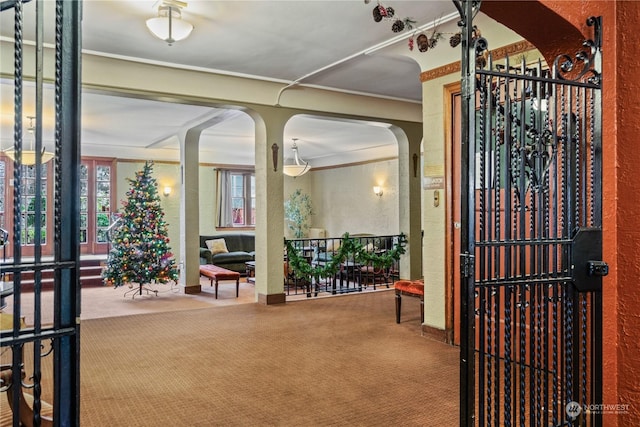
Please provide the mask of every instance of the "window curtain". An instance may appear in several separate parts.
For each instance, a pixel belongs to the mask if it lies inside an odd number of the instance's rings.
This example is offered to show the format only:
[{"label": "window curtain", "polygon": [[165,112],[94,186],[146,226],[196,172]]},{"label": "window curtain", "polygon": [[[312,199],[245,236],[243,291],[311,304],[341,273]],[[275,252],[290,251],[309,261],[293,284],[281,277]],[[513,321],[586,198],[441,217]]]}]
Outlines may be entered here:
[{"label": "window curtain", "polygon": [[216,223],[216,227],[232,227],[233,225],[231,212],[232,212],[231,206],[232,202],[230,187],[230,170],[218,169],[216,171],[216,180],[217,184],[216,189],[217,208]]}]

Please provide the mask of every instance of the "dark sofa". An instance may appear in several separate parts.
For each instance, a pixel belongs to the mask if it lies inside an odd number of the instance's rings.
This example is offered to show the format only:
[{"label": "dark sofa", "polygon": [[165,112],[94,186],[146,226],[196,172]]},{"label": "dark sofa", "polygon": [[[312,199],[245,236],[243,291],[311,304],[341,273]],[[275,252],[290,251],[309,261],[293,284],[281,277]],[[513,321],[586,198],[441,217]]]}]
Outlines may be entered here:
[{"label": "dark sofa", "polygon": [[[255,236],[252,234],[243,234],[237,233],[235,234],[223,234],[208,236],[200,236],[200,264],[212,264],[223,268],[245,274],[246,268],[245,262],[255,260]],[[224,238],[228,253],[220,253],[213,255],[207,246],[206,241]]]}]

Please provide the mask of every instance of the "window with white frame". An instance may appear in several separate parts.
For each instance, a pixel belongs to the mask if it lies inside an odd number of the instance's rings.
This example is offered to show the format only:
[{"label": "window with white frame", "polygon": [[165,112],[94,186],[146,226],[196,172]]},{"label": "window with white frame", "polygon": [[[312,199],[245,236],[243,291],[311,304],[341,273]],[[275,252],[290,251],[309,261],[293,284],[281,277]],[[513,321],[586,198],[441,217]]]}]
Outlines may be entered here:
[{"label": "window with white frame", "polygon": [[217,170],[217,177],[218,182],[217,193],[218,210],[217,215],[217,226],[222,228],[241,227],[255,227],[256,218],[255,211],[255,175],[253,171],[230,170]]},{"label": "window with white frame", "polygon": [[238,227],[255,226],[255,175],[252,173],[234,173],[231,173],[231,189],[232,211],[232,223],[234,227]]}]

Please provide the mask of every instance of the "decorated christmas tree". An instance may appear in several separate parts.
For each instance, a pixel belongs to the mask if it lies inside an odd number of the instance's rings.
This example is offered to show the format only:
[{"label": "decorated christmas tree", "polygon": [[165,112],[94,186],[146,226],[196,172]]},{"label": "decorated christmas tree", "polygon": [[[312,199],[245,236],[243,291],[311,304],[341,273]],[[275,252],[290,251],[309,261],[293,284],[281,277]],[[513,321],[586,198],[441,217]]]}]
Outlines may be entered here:
[{"label": "decorated christmas tree", "polygon": [[131,287],[137,283],[141,294],[143,289],[150,290],[144,286],[153,283],[164,283],[177,280],[178,272],[175,266],[175,260],[171,252],[167,230],[167,224],[164,220],[164,212],[161,206],[156,179],[152,177],[153,163],[147,161],[143,169],[137,172],[134,179],[128,179],[131,186],[127,193],[127,200],[122,201],[123,206],[118,214],[119,221],[112,235],[112,247],[108,256],[107,266],[104,270],[102,276],[106,284],[118,287],[127,284]]}]

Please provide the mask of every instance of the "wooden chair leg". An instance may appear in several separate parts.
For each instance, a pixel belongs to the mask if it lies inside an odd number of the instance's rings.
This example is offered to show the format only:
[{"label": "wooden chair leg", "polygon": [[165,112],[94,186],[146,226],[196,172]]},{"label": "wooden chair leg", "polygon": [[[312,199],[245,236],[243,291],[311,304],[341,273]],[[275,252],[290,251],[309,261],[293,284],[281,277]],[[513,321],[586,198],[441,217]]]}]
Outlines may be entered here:
[{"label": "wooden chair leg", "polygon": [[[12,383],[12,373],[10,365],[0,365],[0,384],[4,387],[9,387],[4,392],[6,393],[9,406],[13,413],[16,403],[13,399],[13,391],[12,387],[20,387],[18,407],[19,405],[20,425],[27,427],[33,427],[33,396],[23,392],[20,383]],[[53,407],[48,403],[44,401],[40,401],[40,427],[53,427],[53,418],[47,414],[53,414]],[[24,371],[21,373],[24,375]]]},{"label": "wooden chair leg", "polygon": [[396,318],[396,323],[400,324],[401,314],[401,293],[397,291],[395,297]]},{"label": "wooden chair leg", "polygon": [[239,296],[239,279],[240,278],[236,279],[236,298],[240,297]]},{"label": "wooden chair leg", "polygon": [[424,324],[424,282],[421,280],[397,280],[394,284],[396,299],[396,323],[400,323],[401,315],[401,295],[404,294],[410,296],[420,298],[420,307],[421,323]]}]

